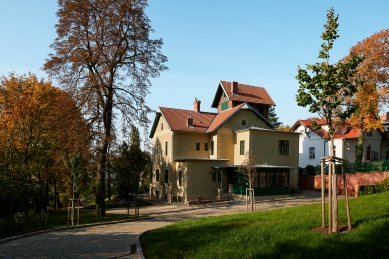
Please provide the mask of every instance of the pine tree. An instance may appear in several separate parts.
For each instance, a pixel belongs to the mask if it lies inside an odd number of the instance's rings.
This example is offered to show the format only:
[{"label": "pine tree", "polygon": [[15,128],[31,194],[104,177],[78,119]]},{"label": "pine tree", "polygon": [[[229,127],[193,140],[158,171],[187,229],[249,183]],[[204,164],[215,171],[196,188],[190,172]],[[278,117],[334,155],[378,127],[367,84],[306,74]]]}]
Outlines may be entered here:
[{"label": "pine tree", "polygon": [[271,106],[269,110],[269,120],[275,128],[278,128],[281,124],[282,126],[282,122],[280,122],[275,111],[275,106]]}]

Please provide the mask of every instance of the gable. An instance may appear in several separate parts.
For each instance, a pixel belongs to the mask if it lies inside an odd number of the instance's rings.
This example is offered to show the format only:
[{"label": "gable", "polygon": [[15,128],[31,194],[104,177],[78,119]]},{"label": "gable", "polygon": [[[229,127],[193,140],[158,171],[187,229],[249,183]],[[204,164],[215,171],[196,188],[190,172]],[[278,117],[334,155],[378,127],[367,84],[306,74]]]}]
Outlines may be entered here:
[{"label": "gable", "polygon": [[[219,113],[216,116],[210,125],[206,132],[213,132],[217,130],[225,124],[226,124],[231,128],[237,129],[238,128],[245,128],[254,125],[258,127],[264,128],[273,129],[273,125],[247,103],[242,104],[235,107]],[[245,120],[245,125],[242,125],[242,120]]]},{"label": "gable", "polygon": [[256,104],[271,105],[275,106],[275,103],[267,92],[265,88],[243,84],[236,82],[232,82],[220,81],[217,88],[211,107],[213,108],[217,108],[221,99],[221,98],[225,93],[229,100],[239,102],[255,103]]}]

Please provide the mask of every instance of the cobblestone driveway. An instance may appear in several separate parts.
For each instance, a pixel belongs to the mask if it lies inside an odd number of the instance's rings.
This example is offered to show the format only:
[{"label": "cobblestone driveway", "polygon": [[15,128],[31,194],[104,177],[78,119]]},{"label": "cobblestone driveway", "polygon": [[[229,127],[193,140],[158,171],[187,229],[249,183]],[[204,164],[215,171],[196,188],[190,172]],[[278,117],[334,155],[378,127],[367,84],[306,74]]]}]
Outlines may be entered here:
[{"label": "cobblestone driveway", "polygon": [[[176,222],[194,218],[238,213],[246,211],[246,205],[240,201],[236,203],[210,204],[195,206],[188,206],[177,204],[171,204],[161,203],[154,206],[142,207],[140,211],[140,215],[147,215],[153,217],[152,219],[139,221],[72,229],[52,232],[31,236],[0,244],[0,258],[4,259],[27,258],[116,258],[124,259],[127,258],[137,258],[137,255],[130,255],[130,246],[135,243],[135,238],[144,231],[161,227]],[[262,201],[257,203],[257,210],[263,210],[303,205],[316,202],[320,202],[319,193],[304,191],[304,195],[281,199]],[[124,214],[128,211],[121,209],[109,210],[110,213],[120,213]]]}]

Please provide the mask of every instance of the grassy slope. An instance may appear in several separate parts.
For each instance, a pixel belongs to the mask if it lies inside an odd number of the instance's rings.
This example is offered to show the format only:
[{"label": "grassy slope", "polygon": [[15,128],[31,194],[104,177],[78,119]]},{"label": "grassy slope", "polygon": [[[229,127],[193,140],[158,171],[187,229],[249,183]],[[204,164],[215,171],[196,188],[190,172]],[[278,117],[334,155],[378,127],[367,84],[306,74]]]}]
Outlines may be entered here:
[{"label": "grassy slope", "polygon": [[[353,229],[350,233],[335,234],[331,236],[313,232],[309,229],[321,227],[321,204],[316,204],[292,208],[288,208],[252,213],[203,218],[182,222],[149,232],[143,236],[144,248],[146,258],[297,258],[389,258],[389,192],[357,198],[350,201],[351,218]],[[344,201],[340,201],[339,206],[339,218],[341,226],[347,226],[347,222]]]}]

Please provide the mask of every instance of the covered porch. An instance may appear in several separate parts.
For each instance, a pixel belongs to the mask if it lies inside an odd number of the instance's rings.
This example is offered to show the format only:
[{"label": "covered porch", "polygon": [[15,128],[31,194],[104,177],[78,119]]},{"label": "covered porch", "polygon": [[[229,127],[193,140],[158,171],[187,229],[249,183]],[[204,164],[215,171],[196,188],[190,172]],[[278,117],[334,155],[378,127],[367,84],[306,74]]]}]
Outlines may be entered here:
[{"label": "covered porch", "polygon": [[[256,165],[256,174],[252,181],[252,187],[254,190],[254,194],[256,197],[277,196],[281,197],[290,195],[290,189],[293,185],[290,180],[291,172],[296,167],[288,166],[262,165]],[[228,191],[233,194],[234,198],[238,198],[240,197],[245,198],[247,188],[249,187],[248,182],[245,176],[239,172],[240,165],[225,165],[221,166],[212,166],[212,168],[220,172],[222,176],[227,178],[226,181],[227,185],[223,189],[224,193]]]}]

